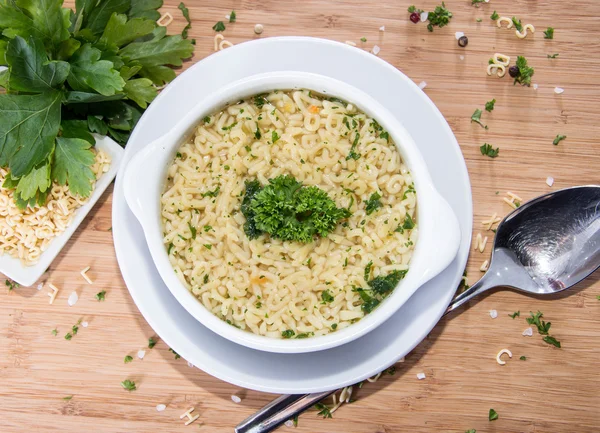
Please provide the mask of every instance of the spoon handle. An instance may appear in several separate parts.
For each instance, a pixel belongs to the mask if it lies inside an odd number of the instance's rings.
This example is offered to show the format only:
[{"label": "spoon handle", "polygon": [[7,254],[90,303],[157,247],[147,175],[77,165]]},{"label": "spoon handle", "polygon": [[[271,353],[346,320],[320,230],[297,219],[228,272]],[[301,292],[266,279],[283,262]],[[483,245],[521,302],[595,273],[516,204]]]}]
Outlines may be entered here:
[{"label": "spoon handle", "polygon": [[456,296],[450,303],[444,314],[444,316],[485,291],[498,285],[488,280],[490,279],[485,277],[489,274],[486,273],[480,280],[475,283],[470,287],[463,292]]}]

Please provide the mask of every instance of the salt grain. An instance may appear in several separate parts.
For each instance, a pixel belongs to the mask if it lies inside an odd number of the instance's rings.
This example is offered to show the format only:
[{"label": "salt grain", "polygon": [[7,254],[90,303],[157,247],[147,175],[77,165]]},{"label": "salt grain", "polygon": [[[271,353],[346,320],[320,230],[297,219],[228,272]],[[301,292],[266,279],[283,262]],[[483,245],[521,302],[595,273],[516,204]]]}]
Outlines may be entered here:
[{"label": "salt grain", "polygon": [[530,338],[533,334],[533,330],[532,327],[529,327],[525,329],[522,334],[524,336],[530,336]]},{"label": "salt grain", "polygon": [[78,300],[78,296],[76,292],[74,290],[69,296],[68,301],[68,305],[71,306],[75,305],[76,304]]},{"label": "salt grain", "polygon": [[417,375],[417,379],[420,380],[422,380],[426,378],[426,377],[425,373],[418,373]]},{"label": "salt grain", "polygon": [[539,87],[537,83],[534,83],[533,85],[533,89],[535,90],[539,89],[537,88]]},{"label": "salt grain", "polygon": [[226,20],[230,20],[230,15],[228,14],[229,15],[225,15]]},{"label": "salt grain", "polygon": [[465,35],[464,32],[455,32],[455,36],[456,40],[457,40],[464,36]]},{"label": "salt grain", "polygon": [[139,350],[137,353],[137,355],[139,359],[143,359],[145,357],[146,351],[144,350]]},{"label": "salt grain", "polygon": [[233,395],[232,394],[231,399],[234,403],[239,403],[241,402],[241,398],[235,395]]},{"label": "salt grain", "polygon": [[188,361],[187,363],[188,367],[193,368],[194,368],[194,365],[192,363]]},{"label": "salt grain", "polygon": [[42,290],[44,284],[43,283],[39,283],[41,284],[38,284],[37,289],[38,291]]},{"label": "salt grain", "polygon": [[428,20],[428,12],[422,12],[420,15],[420,19],[423,23],[424,22]]},{"label": "salt grain", "polygon": [[461,61],[464,60],[465,56],[461,55],[459,57]]},{"label": "salt grain", "polygon": [[81,323],[82,327],[87,328],[89,325],[90,324],[86,321],[85,321]]},{"label": "salt grain", "polygon": [[158,404],[156,407],[156,410],[159,412],[161,412],[165,410],[166,409],[166,405],[162,404]]},{"label": "salt grain", "polygon": [[381,26],[379,29],[379,31],[384,32],[385,30],[385,26]]},{"label": "salt grain", "polygon": [[380,47],[376,45],[374,47],[373,45],[372,52],[374,55],[378,55],[380,51]]},{"label": "salt grain", "polygon": [[292,420],[288,420],[283,424],[287,427],[293,427],[294,425],[294,424]]},{"label": "salt grain", "polygon": [[559,87],[555,87],[554,90],[555,93],[558,94],[562,94],[564,91],[564,89]]},{"label": "salt grain", "polygon": [[420,89],[424,89],[427,85],[428,84],[424,81],[421,81],[418,86],[419,86]]},{"label": "salt grain", "polygon": [[553,186],[554,180],[554,178],[552,177],[547,177],[546,182],[546,183],[549,187]]},{"label": "salt grain", "polygon": [[493,319],[497,318],[498,315],[497,310],[490,310],[489,313],[491,318]]}]

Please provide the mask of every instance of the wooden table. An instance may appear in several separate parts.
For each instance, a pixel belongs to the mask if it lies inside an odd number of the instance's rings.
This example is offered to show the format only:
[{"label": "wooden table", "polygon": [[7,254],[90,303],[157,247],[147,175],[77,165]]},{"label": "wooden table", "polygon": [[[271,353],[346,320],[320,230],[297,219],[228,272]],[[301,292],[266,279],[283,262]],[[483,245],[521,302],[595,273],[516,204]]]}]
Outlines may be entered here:
[{"label": "wooden table", "polygon": [[[431,32],[408,21],[407,1],[280,0],[259,2],[235,0],[217,2],[186,0],[193,22],[191,37],[197,38],[195,57],[185,67],[213,52],[213,24],[235,8],[238,21],[223,33],[233,43],[255,38],[253,28],[256,23],[264,24],[263,37],[282,35],[307,35],[357,43],[359,48],[381,47],[380,57],[395,65],[416,82],[427,81],[426,93],[437,105],[450,124],[462,148],[471,177],[474,201],[474,235],[482,230],[481,222],[495,212],[502,216],[510,210],[501,197],[509,190],[527,199],[552,190],[579,184],[600,183],[600,54],[598,22],[600,3],[593,0],[579,0],[566,6],[563,1],[493,1],[477,9],[467,0],[446,0],[454,16],[448,27]],[[161,340],[141,361],[135,355],[154,334],[137,310],[121,278],[112,243],[111,224],[112,194],[109,190],[58,258],[47,277],[63,289],[51,307],[45,292],[32,287],[0,292],[0,432],[31,432],[233,432],[233,426],[272,399],[273,395],[241,390],[201,372],[174,356]],[[458,315],[444,318],[433,331],[398,367],[397,372],[359,390],[355,404],[341,407],[331,419],[320,419],[313,410],[300,417],[297,432],[373,433],[378,432],[463,432],[471,428],[481,432],[597,432],[600,428],[600,299],[600,272],[564,295],[538,299],[503,290],[489,295]],[[499,79],[485,75],[487,60],[496,52],[526,56],[535,71],[533,81],[539,89],[513,86],[510,78]],[[532,338],[521,336],[528,313],[539,309],[552,324],[552,334],[562,342],[562,350],[547,345],[536,332]],[[538,28],[534,36],[520,41],[511,30],[498,29],[489,17],[495,7],[502,15],[516,16]],[[494,97],[497,101],[493,112],[482,115],[489,131],[470,121],[472,112]],[[489,243],[484,255],[473,251],[468,268],[471,283],[480,276],[479,267],[490,251]],[[163,9],[176,17],[169,29],[174,34],[184,26],[176,0],[167,0]],[[178,417],[193,405],[201,418],[186,428]],[[482,156],[478,148],[485,142],[501,148],[497,159]],[[504,367],[497,364],[494,355],[504,347],[511,349],[514,356]],[[89,322],[70,342],[62,338],[79,319]],[[462,30],[469,38],[468,48],[458,48],[454,33]],[[78,272],[91,263],[93,286],[87,285]],[[137,382],[136,392],[125,392],[119,383],[127,377]],[[67,296],[76,289],[80,300],[73,308],[67,305]],[[544,40],[542,31],[549,26],[556,27],[554,40]],[[555,147],[551,142],[558,133],[569,137]],[[488,409],[496,409],[500,419],[488,422]],[[423,0],[418,6],[432,10],[436,1]],[[106,302],[98,302],[94,295],[105,288]],[[154,406],[164,402],[168,408],[159,414]],[[231,402],[232,393],[242,397],[240,405]],[[520,310],[522,316],[512,320],[507,314]],[[554,187],[546,186],[547,176],[555,177]],[[554,93],[555,85],[566,89],[561,96]],[[131,364],[123,364],[126,354],[135,357]],[[499,311],[496,320],[489,316],[492,309]],[[426,373],[426,380],[415,379],[419,372]],[[546,54],[560,53],[553,61]]]}]

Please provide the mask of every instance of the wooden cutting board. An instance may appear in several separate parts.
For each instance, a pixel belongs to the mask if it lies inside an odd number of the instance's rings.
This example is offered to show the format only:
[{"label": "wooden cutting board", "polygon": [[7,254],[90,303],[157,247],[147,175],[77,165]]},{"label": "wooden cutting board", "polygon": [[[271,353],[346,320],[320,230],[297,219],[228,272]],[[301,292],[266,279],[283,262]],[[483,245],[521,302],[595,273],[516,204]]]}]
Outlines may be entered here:
[{"label": "wooden cutting board", "polygon": [[[357,1],[311,0],[306,1],[186,0],[193,22],[190,37],[198,39],[194,58],[183,69],[213,52],[213,25],[235,8],[238,22],[227,26],[224,36],[233,43],[258,38],[252,31],[257,22],[265,26],[261,38],[284,35],[305,35],[358,43],[357,49],[381,48],[379,55],[417,82],[426,81],[425,91],[448,120],[462,148],[471,177],[474,201],[474,236],[482,229],[481,222],[495,212],[502,216],[511,209],[501,201],[506,190],[514,192],[526,200],[549,191],[575,185],[600,183],[600,33],[598,25],[600,3],[594,0],[560,1],[493,0],[477,9],[467,0],[446,0],[446,5],[455,15],[448,27],[429,33],[424,25],[413,25],[408,19],[406,0]],[[188,366],[184,359],[176,359],[161,340],[141,361],[135,355],[154,334],[133,303],[120,276],[110,232],[112,196],[109,190],[52,266],[47,278],[63,289],[51,307],[45,292],[30,287],[0,293],[0,432],[52,432],[231,432],[237,423],[271,400],[274,396],[236,388]],[[356,396],[356,403],[339,408],[332,419],[320,419],[313,410],[300,417],[297,432],[341,433],[462,432],[595,432],[600,431],[600,299],[600,272],[567,293],[539,300],[504,290],[485,296],[460,314],[444,318],[433,331],[398,367],[395,375],[383,375],[378,382],[365,385]],[[487,60],[496,52],[526,56],[535,71],[533,81],[539,89],[513,86],[510,78],[499,79],[486,76]],[[562,342],[562,350],[546,345],[537,333],[532,337],[521,337],[529,311],[539,310],[552,325],[552,334]],[[538,30],[522,41],[510,30],[500,29],[489,19],[494,8],[503,15],[518,17]],[[166,0],[163,9],[175,18],[168,31],[177,33],[185,26],[176,0]],[[489,131],[470,121],[472,112],[494,97],[497,102],[493,112],[482,115]],[[472,283],[480,276],[479,267],[490,252],[490,242],[484,254],[472,252],[467,272]],[[494,357],[502,347],[512,349],[513,357],[504,367],[497,364]],[[200,418],[187,428],[178,416],[194,406]],[[498,159],[481,156],[479,147],[486,142],[501,149]],[[62,337],[80,318],[89,323],[69,342]],[[124,392],[119,382],[128,378],[137,382],[137,392]],[[459,48],[454,33],[462,30],[470,39],[467,48]],[[88,265],[94,285],[87,285],[78,272]],[[76,289],[80,300],[73,308],[67,305],[67,296]],[[555,27],[555,40],[544,40],[542,31],[549,26]],[[417,7],[432,10],[437,2],[424,0]],[[488,422],[488,409],[496,409],[500,419]],[[97,302],[95,293],[106,289],[106,302]],[[551,143],[558,133],[569,137],[556,146]],[[156,412],[156,404],[167,404],[165,412]],[[556,179],[552,188],[545,184],[549,175]],[[231,401],[233,393],[243,399],[238,405]],[[134,357],[133,363],[123,364],[126,354]],[[562,95],[553,93],[556,86],[566,89]],[[521,316],[513,319],[507,315],[520,310]],[[415,377],[421,371],[427,375],[423,381]],[[489,317],[493,308],[499,313],[496,319]],[[546,58],[559,52],[557,60]]]}]

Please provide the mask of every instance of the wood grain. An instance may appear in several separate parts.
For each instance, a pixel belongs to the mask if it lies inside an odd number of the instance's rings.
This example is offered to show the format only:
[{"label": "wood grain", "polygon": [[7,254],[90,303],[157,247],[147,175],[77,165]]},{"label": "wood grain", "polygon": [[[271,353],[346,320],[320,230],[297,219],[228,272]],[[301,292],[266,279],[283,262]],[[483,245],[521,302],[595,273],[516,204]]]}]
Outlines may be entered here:
[{"label": "wood grain", "polygon": [[[223,33],[233,43],[259,37],[252,32],[255,23],[264,24],[263,36],[306,35],[358,42],[360,49],[380,45],[382,57],[417,82],[427,81],[426,92],[448,120],[463,150],[473,185],[475,234],[480,230],[480,222],[495,212],[502,216],[510,210],[500,199],[509,190],[527,199],[555,189],[582,184],[600,183],[600,59],[599,2],[592,0],[556,1],[492,1],[478,9],[467,0],[446,0],[455,17],[449,26],[431,33],[408,20],[407,1],[264,0],[224,0],[220,2],[186,0],[194,24],[189,36],[197,39],[195,56],[184,68],[213,52],[213,24],[235,8],[239,20]],[[29,287],[0,293],[0,432],[111,432],[232,432],[235,424],[272,399],[273,395],[241,390],[189,367],[183,359],[176,360],[162,341],[141,360],[134,355],[154,334],[135,307],[120,276],[110,233],[112,194],[107,192],[45,276],[62,289],[52,307],[45,293]],[[337,411],[332,419],[319,419],[314,411],[301,416],[297,431],[338,433],[463,432],[471,428],[480,432],[597,432],[600,427],[600,377],[597,369],[600,338],[600,274],[596,275],[566,294],[540,299],[502,290],[489,295],[458,315],[444,318],[430,335],[410,354],[394,376],[385,376],[359,390],[356,402]],[[535,71],[534,81],[540,89],[513,86],[508,76],[500,80],[484,74],[487,60],[495,52],[526,56]],[[542,310],[564,348],[548,347],[537,334],[531,338],[521,337],[528,311]],[[534,36],[520,41],[512,31],[497,28],[488,18],[495,7],[502,15],[516,16],[538,28]],[[488,131],[469,121],[472,112],[494,97],[497,101],[495,111],[483,115]],[[163,9],[176,17],[169,32],[178,32],[185,26],[175,0],[167,0]],[[485,254],[473,253],[468,267],[471,283],[479,277],[479,266],[490,251],[489,245]],[[178,416],[194,405],[201,418],[186,428]],[[493,160],[481,155],[478,148],[485,142],[500,147],[500,156]],[[504,367],[495,363],[495,354],[506,346],[515,354]],[[79,319],[90,322],[70,342],[62,338]],[[462,30],[469,38],[468,48],[459,48],[453,34]],[[138,391],[124,392],[119,383],[126,378],[137,381]],[[88,264],[94,284],[89,286],[78,273]],[[73,307],[67,306],[67,296],[75,289],[81,300]],[[542,32],[548,25],[556,28],[554,40],[544,40]],[[435,0],[423,0],[417,7],[433,10]],[[500,413],[498,421],[487,421],[490,407]],[[554,147],[551,142],[558,133],[569,138]],[[105,288],[106,302],[98,302],[93,296]],[[553,188],[544,184],[547,175],[556,178]],[[238,406],[229,399],[234,393],[243,398]],[[564,95],[553,94],[554,86],[564,87]],[[136,358],[128,365],[122,361],[128,353]],[[491,320],[488,311],[496,308],[499,318]],[[511,319],[507,314],[521,310],[521,318]],[[158,413],[154,406],[167,403],[166,411]],[[426,380],[415,380],[418,372],[426,372]],[[546,59],[553,52],[561,55],[555,60]]]}]

